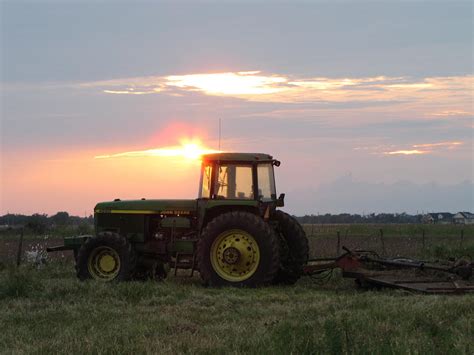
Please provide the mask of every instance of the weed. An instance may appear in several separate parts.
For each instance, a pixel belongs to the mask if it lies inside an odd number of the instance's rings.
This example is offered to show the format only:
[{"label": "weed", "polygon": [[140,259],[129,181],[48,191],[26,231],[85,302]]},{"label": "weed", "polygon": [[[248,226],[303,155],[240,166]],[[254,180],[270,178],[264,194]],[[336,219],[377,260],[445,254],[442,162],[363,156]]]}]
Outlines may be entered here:
[{"label": "weed", "polygon": [[42,285],[40,281],[34,277],[30,270],[9,268],[2,273],[0,292],[0,299],[9,298],[17,298],[28,297],[42,290]]}]

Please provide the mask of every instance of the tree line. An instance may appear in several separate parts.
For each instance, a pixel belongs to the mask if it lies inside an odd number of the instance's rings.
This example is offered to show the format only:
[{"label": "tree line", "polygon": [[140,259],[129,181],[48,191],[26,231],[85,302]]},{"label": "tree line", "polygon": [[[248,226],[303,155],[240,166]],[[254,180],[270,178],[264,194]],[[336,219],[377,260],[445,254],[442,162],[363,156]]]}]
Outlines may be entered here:
[{"label": "tree line", "polygon": [[0,225],[4,229],[14,229],[20,227],[26,228],[38,234],[42,234],[53,228],[60,227],[75,227],[87,229],[94,223],[94,217],[91,215],[87,217],[72,216],[67,212],[58,212],[50,217],[46,214],[42,214],[36,213],[32,215],[12,214],[7,214],[0,217]]},{"label": "tree line", "polygon": [[[19,226],[28,228],[39,233],[46,231],[51,228],[59,226],[71,226],[92,225],[95,218],[91,215],[87,217],[72,216],[67,212],[62,211],[50,216],[43,214],[24,215],[20,214],[7,214],[0,217],[0,225],[6,227],[14,228]],[[408,223],[422,223],[422,215],[412,215],[405,213],[382,213],[376,214],[374,213],[366,215],[344,213],[338,214],[328,214],[314,215],[295,216],[300,223],[307,224],[329,224],[352,223],[395,223],[399,224]]]},{"label": "tree line", "polygon": [[384,213],[363,215],[355,214],[342,213],[340,214],[308,215],[296,217],[299,222],[303,224],[337,224],[350,223],[354,224],[361,223],[359,224],[370,223],[392,223],[396,224],[413,223],[422,223],[422,219],[423,215],[419,214],[415,215],[411,215],[406,213]]}]

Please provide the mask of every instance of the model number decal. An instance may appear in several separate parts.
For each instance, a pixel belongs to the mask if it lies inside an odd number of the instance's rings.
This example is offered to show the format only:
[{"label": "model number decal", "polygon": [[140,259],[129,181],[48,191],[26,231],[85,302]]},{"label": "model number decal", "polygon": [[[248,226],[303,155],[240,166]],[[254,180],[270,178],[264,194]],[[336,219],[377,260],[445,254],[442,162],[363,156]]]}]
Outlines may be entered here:
[{"label": "model number decal", "polygon": [[190,211],[178,210],[164,210],[166,211],[161,211],[160,214],[171,215],[189,215],[190,213]]}]

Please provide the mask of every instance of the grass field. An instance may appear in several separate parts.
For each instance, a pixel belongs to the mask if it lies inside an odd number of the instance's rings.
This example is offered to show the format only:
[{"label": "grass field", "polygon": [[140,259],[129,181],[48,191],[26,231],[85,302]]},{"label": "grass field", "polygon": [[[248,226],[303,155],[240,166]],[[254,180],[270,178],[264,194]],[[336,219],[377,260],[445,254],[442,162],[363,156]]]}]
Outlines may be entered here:
[{"label": "grass field", "polygon": [[[67,260],[52,260],[40,270],[26,264],[17,269],[6,263],[0,273],[0,353],[211,353],[298,354],[325,353],[449,354],[474,354],[474,295],[450,296],[413,294],[397,290],[363,291],[354,287],[354,282],[336,275],[326,284],[317,284],[308,279],[302,279],[293,287],[271,287],[256,289],[213,289],[201,287],[198,277],[170,277],[164,282],[131,282],[119,284],[101,284],[94,282],[80,282],[76,280],[72,263]],[[474,246],[468,241],[460,250],[458,242],[442,246],[445,254],[456,255],[474,253]],[[322,237],[309,238],[313,247]],[[398,239],[389,235],[386,240]]]},{"label": "grass field", "polygon": [[201,287],[198,278],[170,279],[164,283],[138,282],[115,284],[81,283],[74,278],[71,265],[57,263],[40,270],[24,268],[17,270],[6,269],[1,272],[0,310],[0,349],[7,353],[184,353],[276,353],[281,354],[298,353],[462,353],[471,354],[474,350],[474,299],[473,295],[455,296],[429,296],[408,294],[401,291],[360,291],[354,288],[351,281],[337,278],[324,285],[318,285],[302,279],[295,287],[273,287],[258,289],[211,289]]}]

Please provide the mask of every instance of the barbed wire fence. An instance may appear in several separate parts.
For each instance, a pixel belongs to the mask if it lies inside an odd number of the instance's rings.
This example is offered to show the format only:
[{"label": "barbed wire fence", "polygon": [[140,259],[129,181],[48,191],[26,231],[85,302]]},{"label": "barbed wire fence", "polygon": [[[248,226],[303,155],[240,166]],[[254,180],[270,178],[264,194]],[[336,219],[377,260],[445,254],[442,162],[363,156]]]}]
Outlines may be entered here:
[{"label": "barbed wire fence", "polygon": [[473,225],[466,228],[458,226],[449,232],[444,234],[432,227],[428,228],[421,225],[408,231],[403,229],[384,225],[377,226],[373,224],[372,229],[362,232],[351,225],[326,225],[307,224],[303,225],[310,242],[311,257],[331,257],[341,255],[343,251],[342,247],[344,246],[352,250],[372,250],[383,256],[400,257],[417,257],[430,256],[436,258],[450,257],[450,253],[454,257],[461,255],[474,258],[474,240]]}]

